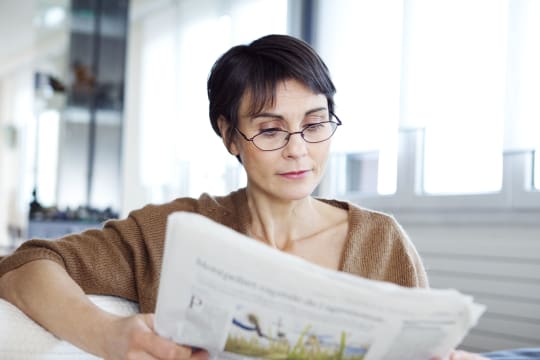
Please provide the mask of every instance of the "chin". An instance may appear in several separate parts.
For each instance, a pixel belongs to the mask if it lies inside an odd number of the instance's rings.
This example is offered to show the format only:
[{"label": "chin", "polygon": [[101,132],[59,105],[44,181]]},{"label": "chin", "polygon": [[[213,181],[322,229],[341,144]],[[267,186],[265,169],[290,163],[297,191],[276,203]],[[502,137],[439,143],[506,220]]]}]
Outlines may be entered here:
[{"label": "chin", "polygon": [[317,185],[318,184],[305,184],[303,185],[298,185],[294,186],[288,185],[284,186],[280,192],[282,198],[293,201],[296,200],[301,200],[312,195]]}]

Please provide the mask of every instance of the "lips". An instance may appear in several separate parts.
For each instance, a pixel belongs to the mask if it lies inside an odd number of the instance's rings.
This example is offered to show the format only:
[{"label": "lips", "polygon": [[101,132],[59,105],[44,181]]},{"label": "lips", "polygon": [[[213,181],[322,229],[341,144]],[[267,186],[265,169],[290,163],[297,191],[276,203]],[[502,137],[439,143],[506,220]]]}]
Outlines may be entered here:
[{"label": "lips", "polygon": [[309,174],[309,170],[301,170],[299,171],[291,171],[287,172],[279,173],[279,175],[288,178],[300,178],[304,177],[308,172]]},{"label": "lips", "polygon": [[307,172],[307,170],[302,170],[298,171],[294,171],[284,172],[280,173],[280,175],[299,175]]}]

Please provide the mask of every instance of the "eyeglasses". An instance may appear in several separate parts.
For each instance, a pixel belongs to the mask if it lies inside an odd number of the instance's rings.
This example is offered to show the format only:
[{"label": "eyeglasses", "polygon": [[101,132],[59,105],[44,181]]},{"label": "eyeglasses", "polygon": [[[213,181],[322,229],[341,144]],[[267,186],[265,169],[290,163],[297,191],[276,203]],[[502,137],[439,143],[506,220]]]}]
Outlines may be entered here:
[{"label": "eyeglasses", "polygon": [[244,139],[251,142],[259,149],[263,151],[272,151],[280,149],[287,145],[291,136],[299,133],[305,142],[310,143],[318,143],[323,142],[331,138],[335,132],[338,126],[342,125],[341,120],[334,114],[332,114],[336,121],[326,121],[307,125],[305,128],[300,131],[294,132],[289,132],[285,130],[275,128],[265,129],[252,137],[249,138],[237,128],[235,128],[238,133],[241,134]]}]

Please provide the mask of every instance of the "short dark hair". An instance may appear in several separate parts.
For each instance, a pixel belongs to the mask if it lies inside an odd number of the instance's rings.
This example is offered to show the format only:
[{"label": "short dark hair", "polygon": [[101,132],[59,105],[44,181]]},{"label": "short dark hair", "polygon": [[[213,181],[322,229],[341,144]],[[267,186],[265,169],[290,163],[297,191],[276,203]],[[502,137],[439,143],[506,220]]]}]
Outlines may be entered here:
[{"label": "short dark hair", "polygon": [[251,95],[250,113],[254,115],[261,111],[269,104],[274,104],[277,83],[288,80],[297,80],[317,94],[322,94],[326,96],[330,113],[334,113],[334,102],[333,97],[336,91],[327,67],[323,61],[313,48],[304,41],[288,35],[268,35],[258,39],[247,45],[240,45],[233,47],[221,56],[213,65],[207,83],[207,89],[209,101],[209,114],[212,127],[217,134],[221,136],[218,125],[218,117],[223,116],[230,124],[228,137],[229,145],[235,134],[234,130],[238,123],[238,114],[242,98],[247,93]]}]

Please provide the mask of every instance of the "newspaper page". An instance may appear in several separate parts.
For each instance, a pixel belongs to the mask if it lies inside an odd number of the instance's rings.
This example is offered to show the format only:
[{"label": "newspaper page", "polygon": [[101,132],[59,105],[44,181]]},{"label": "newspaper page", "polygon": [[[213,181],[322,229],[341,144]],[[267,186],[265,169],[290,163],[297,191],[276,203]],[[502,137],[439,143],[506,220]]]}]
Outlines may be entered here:
[{"label": "newspaper page", "polygon": [[169,215],[155,321],[156,332],[181,344],[206,349],[212,359],[345,359],[349,360],[406,359],[423,360],[445,357],[457,346],[484,311],[484,307],[473,302],[472,298],[455,290],[413,289],[326,269],[258,242],[197,214],[180,212]]}]

